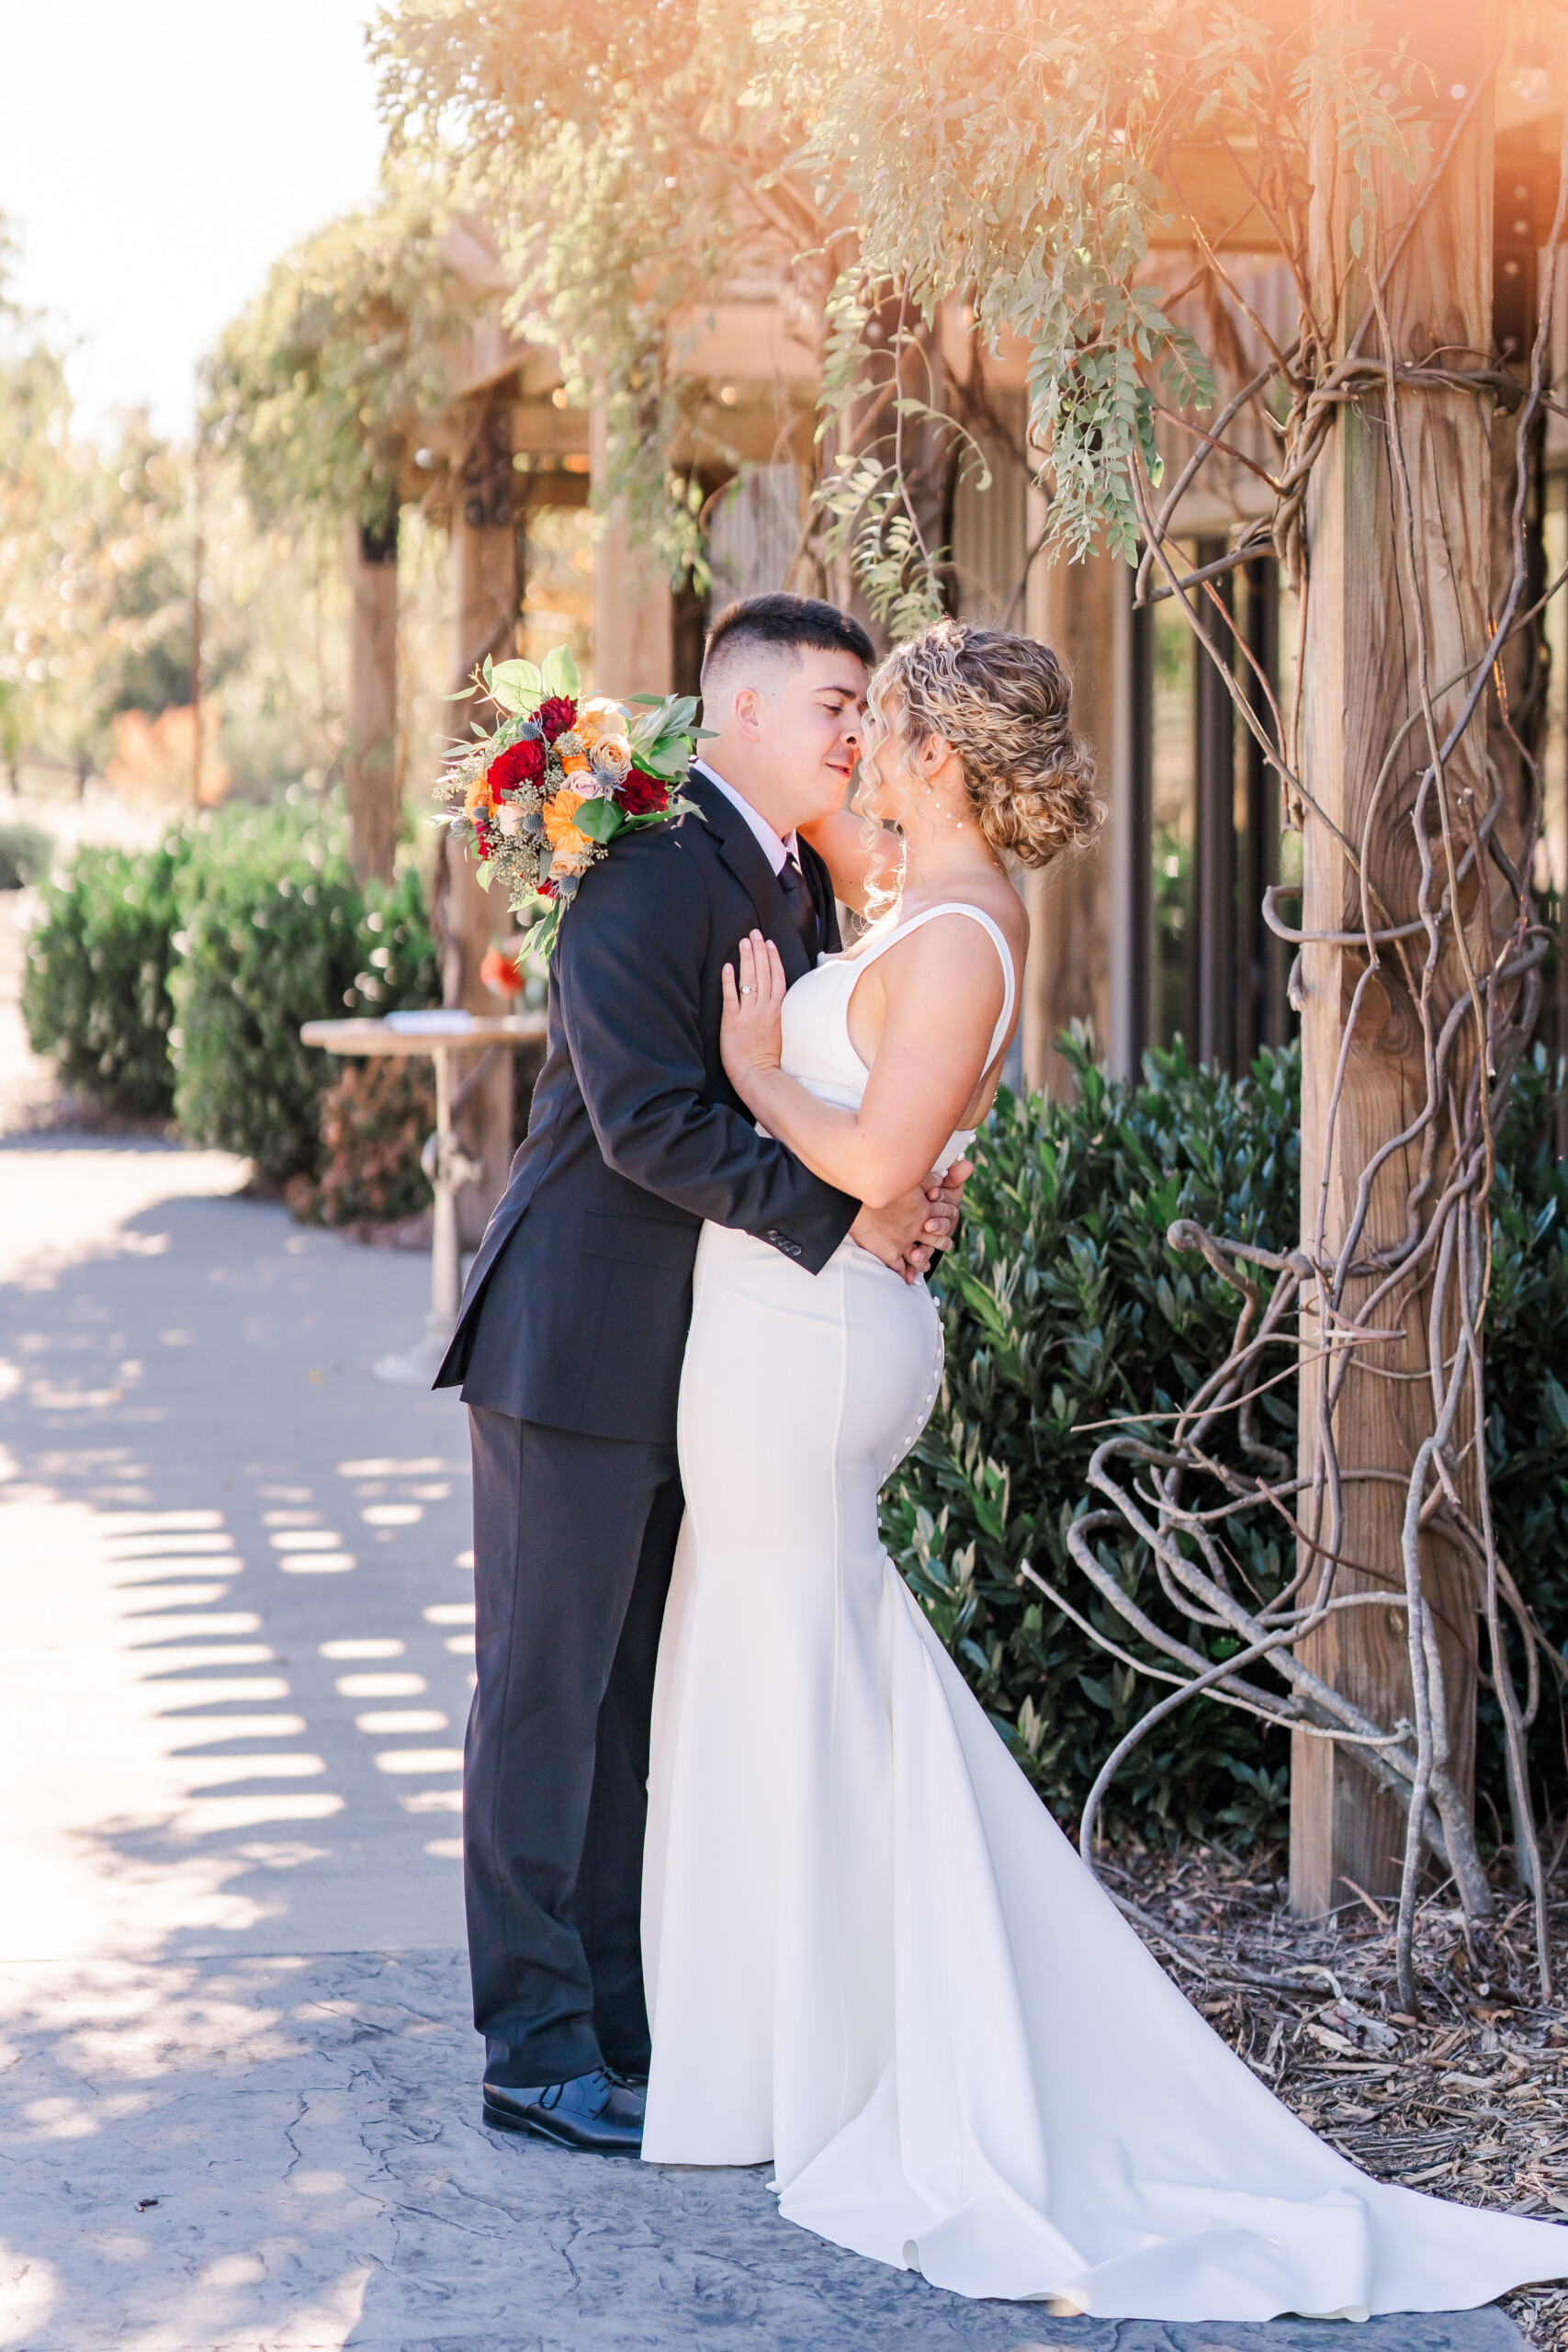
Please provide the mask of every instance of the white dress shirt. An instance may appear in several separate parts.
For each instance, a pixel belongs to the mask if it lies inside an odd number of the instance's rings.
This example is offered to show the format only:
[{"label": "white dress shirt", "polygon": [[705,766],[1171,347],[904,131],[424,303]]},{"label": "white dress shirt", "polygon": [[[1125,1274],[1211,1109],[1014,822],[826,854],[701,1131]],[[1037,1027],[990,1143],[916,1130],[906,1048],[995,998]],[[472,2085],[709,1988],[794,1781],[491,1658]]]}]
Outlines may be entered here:
[{"label": "white dress shirt", "polygon": [[702,775],[722,793],[742,816],[767,858],[775,876],[781,872],[785,863],[792,859],[799,865],[797,837],[793,831],[786,840],[781,838],[758,810],[704,760],[698,759],[692,763]]}]

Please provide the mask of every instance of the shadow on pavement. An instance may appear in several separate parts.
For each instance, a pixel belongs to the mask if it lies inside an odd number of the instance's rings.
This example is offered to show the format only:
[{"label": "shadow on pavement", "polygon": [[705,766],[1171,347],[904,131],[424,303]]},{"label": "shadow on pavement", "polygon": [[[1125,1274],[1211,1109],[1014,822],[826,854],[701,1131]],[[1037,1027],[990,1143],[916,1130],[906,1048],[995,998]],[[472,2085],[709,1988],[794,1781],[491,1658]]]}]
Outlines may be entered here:
[{"label": "shadow on pavement", "polygon": [[[26,2352],[445,2348],[713,2346],[715,2352],[874,2352],[886,2346],[1203,2352],[1346,2341],[1329,2325],[1166,2327],[1053,2318],[1043,2307],[969,2303],[818,2243],[779,2220],[762,2172],[702,2173],[580,2158],[481,2129],[462,1939],[457,1800],[471,1667],[466,1426],[456,1402],[378,1385],[367,1366],[418,1332],[428,1283],[423,1265],[297,1229],[280,1209],[233,1196],[243,1170],[219,1155],[51,1137],[0,1148],[0,1785],[6,1792],[1,1926],[0,2341]],[[1518,2336],[1498,2312],[1371,2324],[1355,2337],[1363,2352],[1506,2349]]]}]

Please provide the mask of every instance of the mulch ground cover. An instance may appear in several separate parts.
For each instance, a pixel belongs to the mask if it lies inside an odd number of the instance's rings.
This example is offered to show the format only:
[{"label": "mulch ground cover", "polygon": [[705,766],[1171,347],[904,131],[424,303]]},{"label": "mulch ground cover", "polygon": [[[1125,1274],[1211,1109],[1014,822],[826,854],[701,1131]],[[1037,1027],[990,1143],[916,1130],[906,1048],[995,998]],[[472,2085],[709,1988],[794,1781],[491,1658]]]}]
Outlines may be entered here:
[{"label": "mulch ground cover", "polygon": [[[1174,1852],[1122,1850],[1100,1861],[1100,1877],[1166,1967],[1217,2031],[1299,2117],[1370,2175],[1464,2202],[1540,2218],[1568,2217],[1568,1874],[1550,1880],[1554,2003],[1540,2006],[1532,1914],[1506,1867],[1497,1874],[1495,1916],[1469,1937],[1451,1883],[1422,1902],[1416,1941],[1418,2015],[1401,2013],[1394,1990],[1393,1906],[1364,1898],[1319,1923],[1292,1917],[1280,1851],[1238,1859],[1214,1848]],[[1568,2352],[1568,2284],[1511,2294],[1503,2304],[1533,2345]]]}]

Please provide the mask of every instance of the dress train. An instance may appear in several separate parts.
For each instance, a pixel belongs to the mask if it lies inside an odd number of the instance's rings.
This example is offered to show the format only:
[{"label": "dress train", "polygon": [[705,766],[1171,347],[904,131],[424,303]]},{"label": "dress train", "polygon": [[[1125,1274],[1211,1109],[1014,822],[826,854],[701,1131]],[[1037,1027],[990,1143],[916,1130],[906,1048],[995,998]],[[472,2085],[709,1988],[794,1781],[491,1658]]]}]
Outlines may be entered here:
[{"label": "dress train", "polygon": [[[764,1242],[710,1225],[699,1245],[679,1435],[687,1505],[658,1664],[645,1879],[644,1953],[653,2038],[644,2158],[683,2165],[773,2165],[782,2213],[829,2240],[967,2296],[1037,2300],[1103,2316],[1220,2322],[1471,2307],[1522,2282],[1568,2274],[1568,2231],[1376,2183],[1301,2124],[1210,2029],[1150,1955],[1041,1805],[880,1544],[876,1492],[923,1426],[941,1384],[941,1335],[933,1302],[848,1240],[814,1279]],[[843,1016],[855,972],[849,959],[806,976],[785,999],[785,1067],[831,1100],[853,1093],[857,1070]]]}]

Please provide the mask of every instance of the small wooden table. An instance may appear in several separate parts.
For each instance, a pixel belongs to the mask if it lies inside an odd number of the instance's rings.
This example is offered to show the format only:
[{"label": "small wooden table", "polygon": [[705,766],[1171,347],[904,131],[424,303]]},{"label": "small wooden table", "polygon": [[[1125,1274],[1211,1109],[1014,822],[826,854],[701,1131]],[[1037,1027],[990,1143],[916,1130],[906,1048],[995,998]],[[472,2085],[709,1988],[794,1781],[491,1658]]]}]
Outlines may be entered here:
[{"label": "small wooden table", "polygon": [[460,1303],[460,1267],[456,1205],[457,1192],[480,1173],[479,1166],[461,1150],[453,1130],[452,1054],[461,1049],[487,1049],[543,1042],[547,1034],[547,1016],[542,1012],[488,1017],[449,1012],[413,1015],[314,1021],[302,1025],[301,1042],[343,1056],[430,1056],[434,1065],[437,1125],[422,1155],[422,1165],[434,1188],[431,1307],[425,1318],[425,1335],[410,1351],[380,1357],[372,1367],[376,1377],[400,1385],[430,1385],[451,1339]]}]

